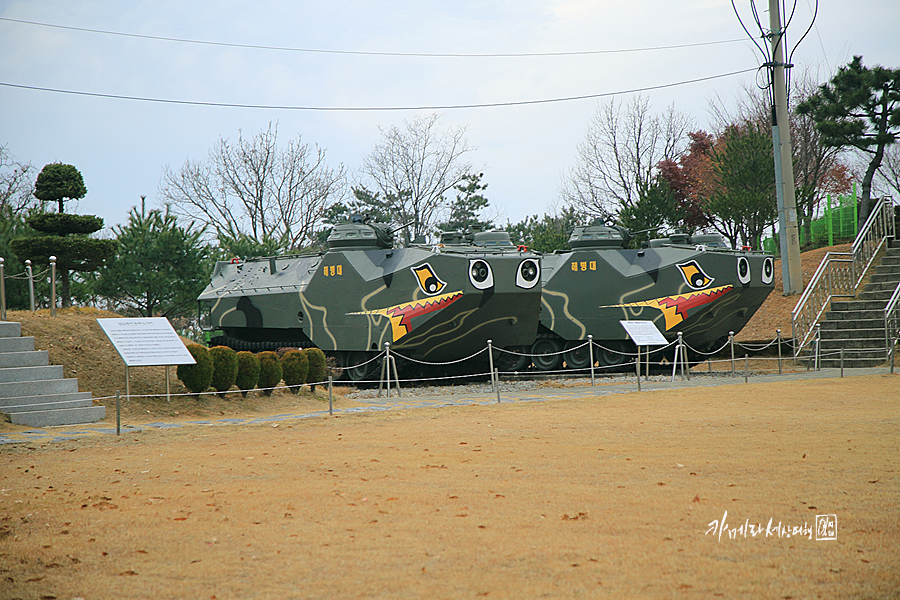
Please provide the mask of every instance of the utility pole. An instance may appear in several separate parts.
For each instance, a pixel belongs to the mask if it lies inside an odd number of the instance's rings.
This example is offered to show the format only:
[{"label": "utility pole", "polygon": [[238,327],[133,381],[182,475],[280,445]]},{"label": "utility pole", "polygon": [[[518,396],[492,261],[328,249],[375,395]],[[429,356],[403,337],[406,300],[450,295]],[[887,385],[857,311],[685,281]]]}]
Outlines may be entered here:
[{"label": "utility pole", "polygon": [[772,108],[773,126],[772,126],[778,214],[779,222],[779,239],[782,264],[783,290],[784,295],[800,294],[803,290],[803,286],[799,244],[799,232],[796,206],[795,187],[792,159],[792,151],[785,79],[784,49],[779,0],[769,0],[770,26],[770,39],[772,51],[772,77],[774,104]]}]

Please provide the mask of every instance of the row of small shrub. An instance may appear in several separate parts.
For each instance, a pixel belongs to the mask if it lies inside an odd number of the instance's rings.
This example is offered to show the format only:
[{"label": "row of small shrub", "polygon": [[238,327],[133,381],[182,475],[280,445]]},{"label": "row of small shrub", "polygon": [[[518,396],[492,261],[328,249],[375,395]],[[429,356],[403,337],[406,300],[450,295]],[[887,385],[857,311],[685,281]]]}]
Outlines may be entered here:
[{"label": "row of small shrub", "polygon": [[235,385],[246,398],[247,391],[259,387],[266,396],[283,380],[293,393],[298,393],[302,385],[308,382],[315,383],[323,381],[326,369],[324,353],[316,347],[302,350],[288,349],[281,354],[269,351],[256,354],[246,351],[236,352],[227,346],[217,346],[209,349],[199,344],[188,344],[187,348],[196,361],[195,365],[178,365],[177,376],[189,391],[195,394],[203,393],[211,387],[222,396]]}]

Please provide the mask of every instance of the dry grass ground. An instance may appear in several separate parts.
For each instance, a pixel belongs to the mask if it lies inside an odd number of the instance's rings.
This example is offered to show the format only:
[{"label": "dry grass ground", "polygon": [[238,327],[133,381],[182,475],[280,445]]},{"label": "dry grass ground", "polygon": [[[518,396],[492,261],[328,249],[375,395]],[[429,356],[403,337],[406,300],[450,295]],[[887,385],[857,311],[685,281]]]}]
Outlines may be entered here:
[{"label": "dry grass ground", "polygon": [[[0,448],[0,597],[8,599],[131,598],[777,598],[892,598],[900,596],[900,498],[897,376],[886,375],[821,381],[757,384],[598,396],[530,403],[467,406],[334,416],[254,426],[196,426],[35,446],[15,445]],[[836,541],[815,541],[816,515],[836,515]],[[778,524],[808,528],[789,537],[775,533]],[[740,530],[745,524],[762,525],[762,533]],[[726,513],[724,534],[713,530]]]}]

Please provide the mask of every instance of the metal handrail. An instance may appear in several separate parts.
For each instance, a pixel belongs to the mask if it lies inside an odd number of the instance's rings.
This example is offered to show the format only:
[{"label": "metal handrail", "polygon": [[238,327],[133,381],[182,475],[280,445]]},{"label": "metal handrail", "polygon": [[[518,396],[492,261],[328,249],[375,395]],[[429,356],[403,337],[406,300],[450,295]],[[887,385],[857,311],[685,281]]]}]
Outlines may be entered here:
[{"label": "metal handrail", "polygon": [[844,297],[855,297],[860,283],[865,276],[875,257],[887,240],[895,236],[893,201],[890,197],[879,199],[853,243],[850,253],[827,253],[800,298],[791,315],[795,358],[814,334],[816,325],[830,305],[833,298]]}]

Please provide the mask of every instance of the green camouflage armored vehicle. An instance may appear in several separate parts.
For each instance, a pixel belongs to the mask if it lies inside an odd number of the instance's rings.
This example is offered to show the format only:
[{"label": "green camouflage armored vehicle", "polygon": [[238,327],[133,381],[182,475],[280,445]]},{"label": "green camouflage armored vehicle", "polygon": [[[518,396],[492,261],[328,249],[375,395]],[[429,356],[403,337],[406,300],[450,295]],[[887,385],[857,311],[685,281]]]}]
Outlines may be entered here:
[{"label": "green camouflage armored vehicle", "polygon": [[210,284],[199,297],[206,327],[220,331],[209,343],[227,345],[237,350],[269,350],[281,347],[318,347],[338,362],[350,380],[369,378],[379,366],[372,360],[389,341],[391,350],[416,361],[431,363],[456,361],[480,351],[490,339],[498,348],[530,345],[537,332],[541,304],[540,256],[499,247],[460,244],[393,248],[393,232],[388,227],[357,218],[335,227],[329,237],[327,253],[217,262]]},{"label": "green camouflage armored vehicle", "polygon": [[[589,366],[589,350],[583,343],[590,334],[601,348],[595,348],[595,360],[602,366],[613,366],[632,361],[636,350],[619,321],[625,320],[652,321],[668,340],[674,341],[680,331],[684,340],[693,351],[706,352],[719,348],[728,338],[729,332],[739,333],[773,289],[774,259],[762,253],[730,250],[717,235],[693,236],[674,234],[668,238],[652,241],[643,249],[624,249],[630,233],[622,228],[596,224],[574,228],[569,240],[570,250],[542,256],[542,309],[539,333],[531,348],[535,368],[548,371],[562,367],[581,368]],[[660,361],[665,353],[657,353],[655,360]],[[669,358],[674,357],[674,349],[668,349]],[[689,351],[689,359],[698,355]]]}]

